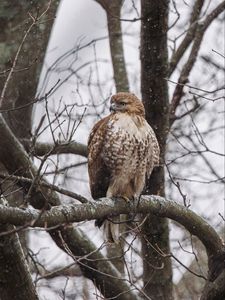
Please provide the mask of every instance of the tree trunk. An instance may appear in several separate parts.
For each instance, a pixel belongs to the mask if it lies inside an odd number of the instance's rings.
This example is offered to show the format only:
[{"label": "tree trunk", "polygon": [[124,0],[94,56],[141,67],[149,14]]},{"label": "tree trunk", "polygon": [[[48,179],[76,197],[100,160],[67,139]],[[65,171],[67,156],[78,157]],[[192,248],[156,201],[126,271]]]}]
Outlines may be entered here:
[{"label": "tree trunk", "polygon": [[[2,109],[14,109],[3,114],[7,122],[18,138],[31,138],[32,113],[33,103],[35,96],[40,72],[53,23],[58,1],[53,1],[48,9],[48,2],[44,1],[14,1],[1,1],[0,12],[1,16],[0,20],[1,24],[0,41],[1,45],[0,52],[0,65],[1,71],[5,71],[3,76],[0,77],[0,89],[2,92],[7,80],[8,82],[0,107]],[[38,18],[46,9],[46,12],[32,28],[22,46],[22,41],[28,29],[34,21],[32,18]],[[22,48],[18,56],[18,60],[9,80],[7,78],[12,67],[17,51],[21,44]],[[16,110],[16,107],[26,106]]]},{"label": "tree trunk", "polygon": [[[11,225],[7,225],[3,224],[5,225],[0,225],[0,287],[0,295],[1,300],[36,300],[38,299],[29,269],[20,243],[19,238],[17,233],[10,233],[1,236],[1,234],[12,231],[16,228]],[[0,204],[7,204],[3,202],[5,201],[5,200],[0,199]]]},{"label": "tree trunk", "polygon": [[[10,1],[2,0],[0,6],[0,22],[1,26],[0,37],[0,70],[2,73],[0,79],[0,110],[4,111],[2,115],[18,139],[23,138],[30,139],[32,128],[32,109],[40,73],[56,10],[58,5],[58,1],[52,1],[48,8],[49,3],[45,1]],[[26,235],[25,231],[18,234],[12,234],[2,237],[1,250],[1,274],[3,277],[1,288],[1,299],[37,299],[34,289],[29,271],[26,265],[25,257],[21,248],[21,243],[26,254]],[[22,204],[24,200],[24,193],[17,188],[11,181],[6,181],[1,187],[1,191],[5,192],[7,199],[12,206],[18,206]],[[4,159],[0,163],[0,170],[5,173]],[[2,225],[1,230],[6,231],[14,227]],[[38,18],[43,14],[39,23]]]},{"label": "tree trunk", "polygon": [[[147,182],[146,193],[164,196],[164,169],[163,164],[165,152],[166,139],[169,126],[169,106],[167,81],[165,79],[167,75],[168,58],[167,45],[168,11],[169,1],[141,0],[142,17],[141,30],[141,87],[142,97],[146,111],[146,119],[153,128],[157,136],[159,142],[161,153],[161,165],[153,172],[149,181]],[[144,273],[143,275],[145,291],[153,300],[168,299],[173,299],[172,292],[172,275],[171,262],[169,258],[164,258],[162,253],[166,254],[170,253],[169,238],[168,222],[153,215],[149,215],[142,228],[142,249]]]}]

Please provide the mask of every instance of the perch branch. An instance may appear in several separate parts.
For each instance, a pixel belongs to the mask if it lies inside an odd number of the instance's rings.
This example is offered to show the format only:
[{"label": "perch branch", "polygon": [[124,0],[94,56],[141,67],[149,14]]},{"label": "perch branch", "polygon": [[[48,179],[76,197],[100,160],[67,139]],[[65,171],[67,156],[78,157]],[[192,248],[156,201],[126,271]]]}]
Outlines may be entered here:
[{"label": "perch branch", "polygon": [[57,225],[96,219],[106,217],[110,215],[127,214],[132,211],[136,213],[151,213],[159,217],[165,218],[169,218],[181,224],[193,235],[197,236],[199,240],[203,243],[206,248],[208,254],[223,252],[224,250],[222,241],[216,232],[205,220],[189,209],[173,201],[170,201],[158,196],[143,196],[139,203],[127,203],[119,198],[116,202],[108,198],[99,199],[102,201],[97,201],[80,205],[81,204],[64,205],[53,207],[48,211],[44,212],[41,216],[39,211],[32,209],[33,210],[28,209],[24,210],[17,208],[0,205],[0,218],[2,223],[10,223],[14,225],[19,226],[30,223],[31,227],[35,221],[35,226],[44,228],[57,226]]}]

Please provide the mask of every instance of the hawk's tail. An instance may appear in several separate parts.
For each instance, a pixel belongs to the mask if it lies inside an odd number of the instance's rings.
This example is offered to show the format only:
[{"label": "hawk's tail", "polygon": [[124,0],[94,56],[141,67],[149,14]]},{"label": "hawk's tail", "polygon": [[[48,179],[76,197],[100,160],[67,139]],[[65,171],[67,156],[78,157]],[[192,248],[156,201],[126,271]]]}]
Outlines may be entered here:
[{"label": "hawk's tail", "polygon": [[103,224],[106,219],[104,218],[100,218],[102,219],[96,219],[95,222],[95,226],[99,227],[100,228]]},{"label": "hawk's tail", "polygon": [[103,224],[104,236],[105,240],[112,243],[119,243],[120,231],[120,216],[116,216],[111,219],[111,221],[107,220],[105,220]]}]

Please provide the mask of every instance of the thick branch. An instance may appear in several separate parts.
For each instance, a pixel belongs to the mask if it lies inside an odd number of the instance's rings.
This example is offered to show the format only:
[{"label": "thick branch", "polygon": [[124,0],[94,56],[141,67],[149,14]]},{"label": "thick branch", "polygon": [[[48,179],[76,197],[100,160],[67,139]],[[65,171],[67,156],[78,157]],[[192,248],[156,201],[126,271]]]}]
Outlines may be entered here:
[{"label": "thick branch", "polygon": [[[18,234],[14,232],[14,233],[9,236],[1,236],[1,232],[10,231],[14,229],[14,226],[7,224],[0,224],[0,288],[0,298],[6,300],[15,299],[15,295],[17,300],[37,300],[38,298],[31,276],[21,245],[19,239]],[[1,205],[4,206],[4,202],[1,198],[0,201]]]},{"label": "thick branch", "polygon": [[43,156],[50,152],[51,151],[51,154],[72,154],[79,155],[85,157],[87,157],[87,146],[83,144],[76,142],[72,142],[64,144],[61,144],[55,145],[51,143],[36,142],[34,146],[30,143],[32,142],[28,140],[21,140],[24,146],[27,151],[28,152],[32,151],[32,154],[39,156]]},{"label": "thick branch", "polygon": [[108,198],[103,198],[98,201],[81,205],[77,204],[69,205],[63,205],[56,207],[52,207],[51,210],[44,212],[40,217],[40,212],[36,210],[23,210],[18,208],[8,207],[0,205],[0,218],[2,223],[9,223],[20,226],[33,223],[38,227],[51,227],[63,224],[88,220],[103,218],[110,215],[127,214],[132,211],[138,213],[152,213],[158,217],[169,218],[181,224],[193,235],[197,236],[206,248],[208,254],[218,253],[223,251],[223,245],[219,236],[215,231],[205,220],[189,209],[175,202],[167,200],[158,196],[143,196],[139,203],[127,203],[123,200],[114,201]]},{"label": "thick branch", "polygon": [[[4,164],[9,173],[13,173],[33,180],[37,175],[37,169],[32,162],[30,158],[23,147],[16,138],[12,131],[6,123],[4,119],[0,113],[0,134],[1,138],[5,143],[0,143],[0,162]],[[46,203],[46,199],[48,199],[48,195],[52,194],[51,201],[50,205],[59,205],[60,202],[56,194],[44,187],[41,190],[36,188],[32,194],[32,204],[37,208],[42,208]],[[26,189],[26,185],[22,186]],[[45,197],[42,197],[44,193]]]}]

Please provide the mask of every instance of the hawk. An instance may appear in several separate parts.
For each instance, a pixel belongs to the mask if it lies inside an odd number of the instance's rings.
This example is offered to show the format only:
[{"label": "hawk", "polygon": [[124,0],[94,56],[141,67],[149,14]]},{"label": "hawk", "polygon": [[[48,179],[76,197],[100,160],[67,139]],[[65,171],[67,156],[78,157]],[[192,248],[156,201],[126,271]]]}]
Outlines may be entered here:
[{"label": "hawk", "polygon": [[[97,199],[103,197],[118,197],[131,200],[140,197],[145,185],[145,181],[150,175],[153,169],[159,162],[159,146],[154,131],[147,122],[145,118],[145,110],[142,102],[133,94],[125,92],[121,92],[111,96],[110,109],[110,114],[96,123],[91,132],[88,141],[88,168],[90,188],[93,199]],[[96,225],[100,227],[104,222],[104,229],[107,240],[114,242],[118,239],[118,224],[105,220],[96,220]],[[116,217],[112,220],[116,220]]]}]

